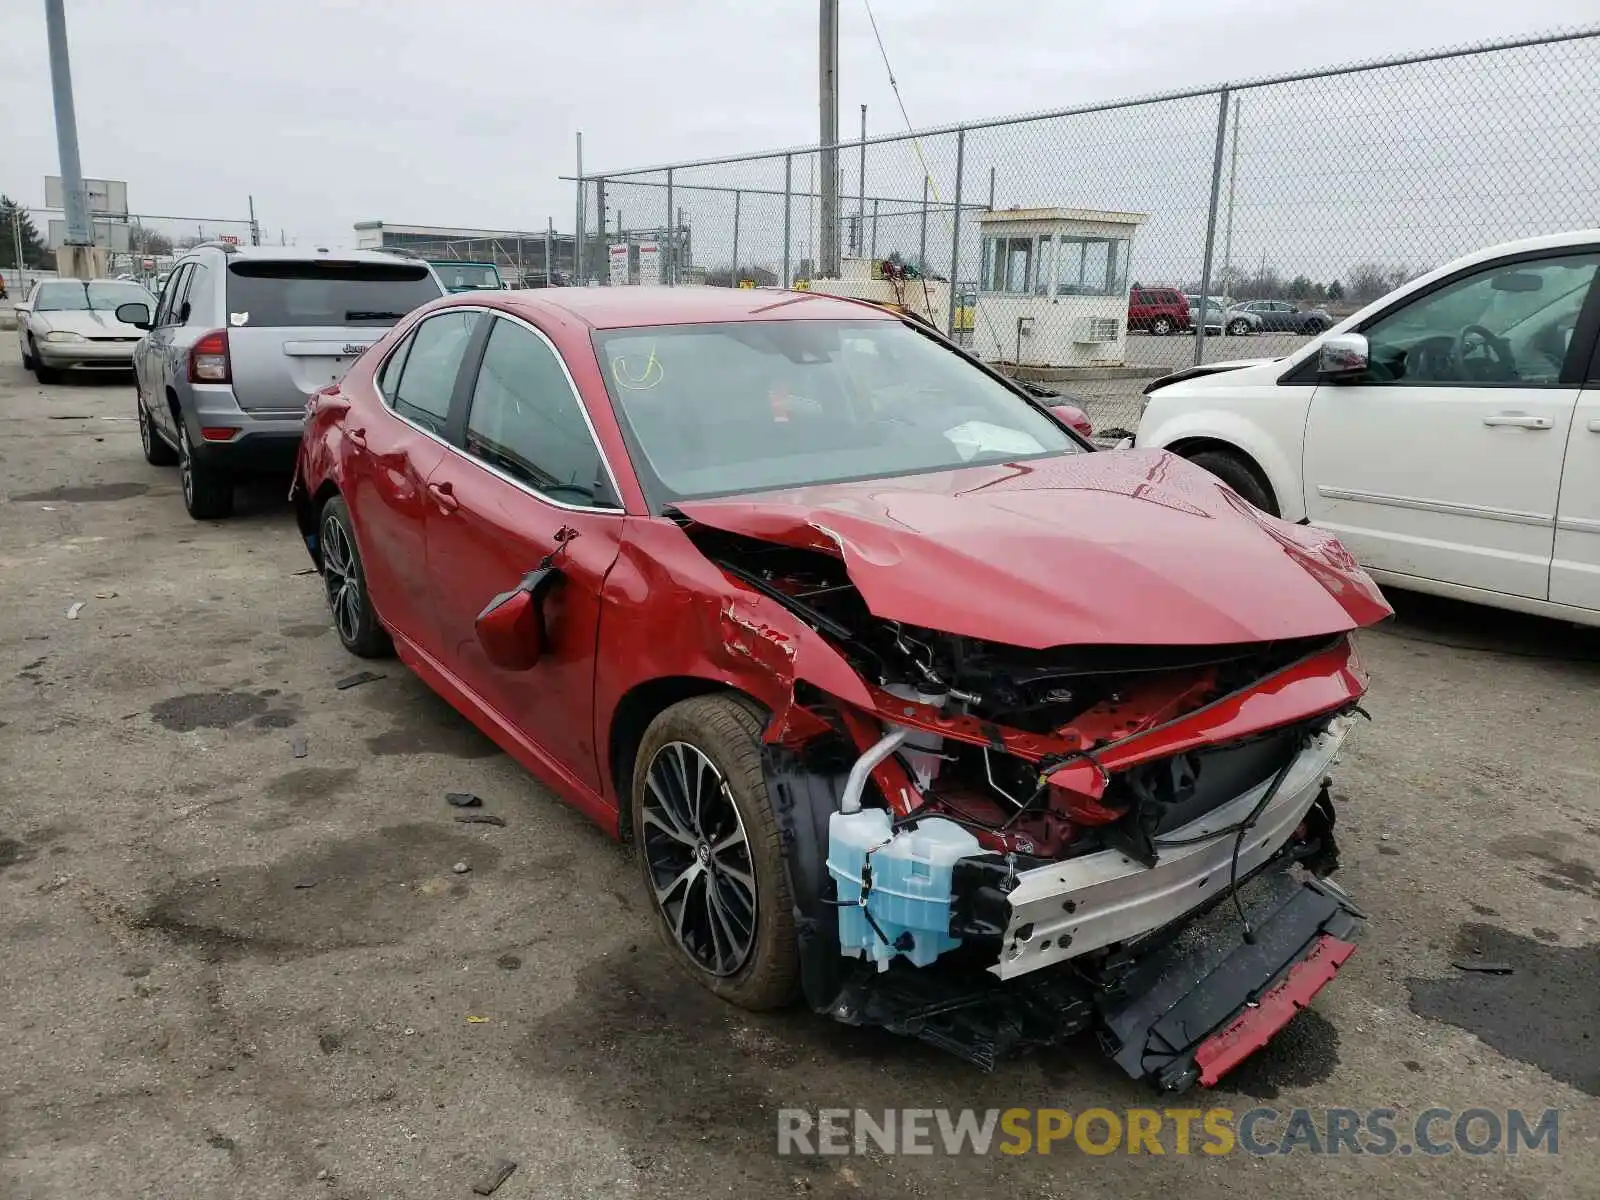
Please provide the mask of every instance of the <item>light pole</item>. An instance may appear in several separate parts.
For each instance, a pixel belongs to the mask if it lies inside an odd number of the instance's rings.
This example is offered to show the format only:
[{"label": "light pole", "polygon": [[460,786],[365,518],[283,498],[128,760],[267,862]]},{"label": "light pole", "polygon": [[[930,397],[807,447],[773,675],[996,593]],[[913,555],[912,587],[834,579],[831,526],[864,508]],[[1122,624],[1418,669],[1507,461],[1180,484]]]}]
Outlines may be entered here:
[{"label": "light pole", "polygon": [[59,272],[69,277],[92,278],[95,272],[92,231],[79,153],[63,0],[45,0],[48,49],[66,225],[65,245],[67,270]]},{"label": "light pole", "polygon": [[837,165],[838,122],[838,0],[820,0],[819,61],[819,98],[820,120],[819,140],[822,184],[820,224],[821,228],[821,277],[838,278],[840,269],[839,180]]}]

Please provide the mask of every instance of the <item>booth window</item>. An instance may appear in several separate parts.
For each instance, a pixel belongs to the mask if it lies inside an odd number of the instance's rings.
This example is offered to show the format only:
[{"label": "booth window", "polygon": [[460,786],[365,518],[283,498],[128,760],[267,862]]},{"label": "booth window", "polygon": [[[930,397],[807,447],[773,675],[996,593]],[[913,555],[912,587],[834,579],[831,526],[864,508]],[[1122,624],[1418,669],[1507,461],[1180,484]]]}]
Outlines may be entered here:
[{"label": "booth window", "polygon": [[1030,237],[996,237],[985,240],[987,262],[985,268],[983,290],[991,292],[1025,294],[1032,292],[1036,276],[1035,261],[1036,238]]},{"label": "booth window", "polygon": [[1104,296],[1125,294],[1127,288],[1127,275],[1129,243],[1128,239],[1063,236],[1061,240],[1059,270],[1056,289],[1058,295]]},{"label": "booth window", "polygon": [[1048,234],[1033,236],[997,236],[984,239],[983,292],[1018,295],[1049,296],[1053,289],[1056,296],[1106,296],[1126,294],[1130,243],[1127,238],[1087,237]]}]

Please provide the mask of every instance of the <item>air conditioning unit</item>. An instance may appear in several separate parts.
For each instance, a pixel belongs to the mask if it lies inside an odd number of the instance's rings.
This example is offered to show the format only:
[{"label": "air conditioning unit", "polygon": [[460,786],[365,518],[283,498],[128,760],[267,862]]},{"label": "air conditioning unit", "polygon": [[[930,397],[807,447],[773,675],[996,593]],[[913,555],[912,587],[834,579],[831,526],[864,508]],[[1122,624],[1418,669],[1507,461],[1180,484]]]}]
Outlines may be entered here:
[{"label": "air conditioning unit", "polygon": [[1081,344],[1099,344],[1115,342],[1118,338],[1120,325],[1116,317],[1092,317],[1087,319],[1084,332],[1075,340]]}]

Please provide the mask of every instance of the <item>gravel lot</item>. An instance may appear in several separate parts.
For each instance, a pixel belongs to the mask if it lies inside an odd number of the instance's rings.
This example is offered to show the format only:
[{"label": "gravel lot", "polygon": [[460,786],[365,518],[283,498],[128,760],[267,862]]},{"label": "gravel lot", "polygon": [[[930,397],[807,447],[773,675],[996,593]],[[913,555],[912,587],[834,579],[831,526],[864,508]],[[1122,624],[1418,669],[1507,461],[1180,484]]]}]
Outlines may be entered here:
[{"label": "gravel lot", "polygon": [[[1364,726],[1336,775],[1347,886],[1372,915],[1361,952],[1284,1037],[1194,1105],[1353,1106],[1561,1109],[1559,1155],[1424,1158],[1086,1157],[1069,1148],[1050,1158],[776,1157],[777,1107],[1136,1106],[1153,1102],[1085,1042],[984,1075],[906,1040],[833,1026],[802,1011],[755,1018],[720,1005],[675,971],[655,941],[629,855],[555,801],[395,662],[381,679],[341,692],[334,684],[363,667],[338,649],[277,481],[250,491],[229,523],[196,524],[183,515],[174,472],[142,463],[126,380],[36,388],[7,336],[0,345],[0,1197],[464,1198],[488,1159],[520,1162],[499,1198],[734,1196],[1301,1197],[1594,1197],[1600,1136],[1600,742],[1600,637],[1569,628],[1403,597],[1402,620],[1362,640],[1375,681]],[[476,791],[507,827],[455,824],[443,792]],[[1450,962],[1476,950],[1516,968],[1509,977],[1460,973]]]}]

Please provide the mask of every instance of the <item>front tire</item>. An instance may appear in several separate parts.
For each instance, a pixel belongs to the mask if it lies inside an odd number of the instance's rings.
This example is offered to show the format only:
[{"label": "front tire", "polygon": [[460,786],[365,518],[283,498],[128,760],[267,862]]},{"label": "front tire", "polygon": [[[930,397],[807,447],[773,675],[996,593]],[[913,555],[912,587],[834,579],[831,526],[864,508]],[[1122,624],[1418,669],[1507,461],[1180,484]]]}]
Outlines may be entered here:
[{"label": "front tire", "polygon": [[336,634],[347,651],[361,658],[382,658],[392,653],[392,642],[372,607],[350,513],[343,497],[333,496],[323,506],[319,522],[319,545],[325,591]]},{"label": "front tire", "polygon": [[1165,317],[1156,317],[1149,322],[1148,328],[1151,335],[1162,336],[1170,335],[1175,330],[1175,324],[1171,318]]},{"label": "front tire", "polygon": [[638,859],[659,935],[682,969],[717,996],[747,1010],[765,1010],[791,1004],[798,994],[799,966],[793,908],[777,823],[766,789],[760,754],[761,719],[751,704],[726,694],[691,698],[665,709],[648,727],[636,756],[632,786],[632,816]]},{"label": "front tire", "polygon": [[1230,335],[1237,336],[1245,336],[1251,332],[1251,327],[1249,322],[1239,319],[1228,324],[1227,331]]},{"label": "front tire", "polygon": [[1206,470],[1224,482],[1243,498],[1259,509],[1273,516],[1280,516],[1279,509],[1269,488],[1258,476],[1255,470],[1240,456],[1225,450],[1205,450],[1190,456],[1188,460]]},{"label": "front tire", "polygon": [[60,380],[60,373],[57,369],[47,366],[39,355],[37,344],[30,335],[29,341],[30,353],[26,356],[38,383],[42,385],[54,384]]},{"label": "front tire", "polygon": [[186,424],[179,413],[176,423],[179,436],[177,459],[184,503],[187,512],[195,520],[221,519],[232,515],[234,504],[234,491],[231,476],[211,464],[196,459]]}]

